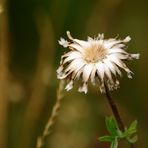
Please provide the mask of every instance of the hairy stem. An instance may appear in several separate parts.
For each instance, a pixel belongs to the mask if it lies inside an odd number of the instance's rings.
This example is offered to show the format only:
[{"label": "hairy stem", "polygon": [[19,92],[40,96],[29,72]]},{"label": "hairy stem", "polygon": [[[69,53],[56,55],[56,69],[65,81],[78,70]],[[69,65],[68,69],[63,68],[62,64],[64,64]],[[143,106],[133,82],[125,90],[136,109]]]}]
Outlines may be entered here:
[{"label": "hairy stem", "polygon": [[38,136],[36,148],[42,148],[45,144],[45,142],[47,138],[50,134],[51,133],[51,129],[55,123],[58,115],[59,115],[59,111],[61,106],[61,102],[63,97],[63,92],[62,94],[64,82],[62,81],[60,81],[58,90],[57,91],[57,97],[55,105],[53,107],[51,115],[48,120],[46,125],[45,126],[44,130],[41,136],[39,138]]},{"label": "hairy stem", "polygon": [[[108,89],[106,85],[105,84],[106,97],[110,106],[114,116],[118,124],[120,130],[124,132],[125,131],[125,127],[120,114],[117,106],[110,94]],[[129,143],[131,148],[135,148],[134,144]]]}]

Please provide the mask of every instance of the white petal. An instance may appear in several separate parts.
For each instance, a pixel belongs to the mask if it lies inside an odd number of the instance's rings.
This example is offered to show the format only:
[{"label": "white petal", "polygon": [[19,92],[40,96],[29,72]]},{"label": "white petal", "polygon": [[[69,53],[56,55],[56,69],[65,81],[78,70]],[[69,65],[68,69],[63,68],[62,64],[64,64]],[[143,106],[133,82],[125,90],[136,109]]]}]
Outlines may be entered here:
[{"label": "white petal", "polygon": [[58,41],[60,45],[61,45],[66,48],[67,46],[68,48],[69,42],[63,38],[59,38],[61,39]]},{"label": "white petal", "polygon": [[73,80],[72,80],[66,85],[65,89],[68,91],[72,89],[73,87]]},{"label": "white petal", "polygon": [[139,59],[140,55],[139,53],[137,54],[130,54],[130,56],[134,59]]},{"label": "white petal", "polygon": [[83,67],[76,73],[75,78],[76,79],[78,79],[78,81],[83,71]]},{"label": "white petal", "polygon": [[69,39],[73,41],[73,42],[78,44],[79,45],[84,48],[85,47],[88,45],[88,42],[86,41],[75,39],[72,37],[69,31],[67,31],[67,35]]},{"label": "white petal", "polygon": [[75,50],[76,50],[82,53],[83,52],[83,48],[79,45],[75,43],[73,43],[69,45],[69,48]]},{"label": "white petal", "polygon": [[122,74],[118,67],[117,67],[115,63],[111,62],[114,67],[116,72],[117,72],[120,77],[122,76]]},{"label": "white petal", "polygon": [[120,48],[121,49],[126,46],[126,45],[122,43],[119,43],[115,45],[114,44],[113,48]]},{"label": "white petal", "polygon": [[124,64],[126,63],[124,63],[119,59],[115,56],[113,55],[109,55],[108,58],[120,67],[124,69],[127,73],[128,78],[132,78],[132,75],[130,75],[134,73]]},{"label": "white petal", "polygon": [[113,54],[107,56],[109,60],[110,60],[116,64],[120,67],[124,69],[126,67],[124,63],[116,56]]},{"label": "white petal", "polygon": [[56,72],[59,73],[61,73],[62,72],[64,68],[62,64],[61,67],[60,65]]},{"label": "white petal", "polygon": [[67,76],[67,74],[63,73],[61,73],[57,75],[57,78],[60,79],[65,79]]},{"label": "white petal", "polygon": [[95,84],[95,78],[96,70],[96,66],[93,66],[93,68],[91,74],[91,80],[92,84]]},{"label": "white petal", "polygon": [[87,38],[88,42],[92,42],[94,39],[88,36],[88,40]]},{"label": "white petal", "polygon": [[86,41],[76,39],[74,39],[74,43],[75,42],[83,48],[84,48],[86,47],[90,44]]},{"label": "white petal", "polygon": [[107,40],[105,41],[104,42],[105,49],[106,48],[108,48],[106,49],[111,48],[122,41],[118,40],[115,40],[111,41]]},{"label": "white petal", "polygon": [[64,79],[66,76],[64,72],[64,68],[62,64],[57,70],[57,78],[60,79]]},{"label": "white petal", "polygon": [[101,93],[105,93],[105,89],[104,82],[101,82],[100,87],[99,85],[100,91]]},{"label": "white petal", "polygon": [[86,94],[88,90],[88,87],[86,83],[83,83],[83,85],[79,87],[78,91],[80,92],[84,92]]},{"label": "white petal", "polygon": [[111,80],[112,80],[111,72],[109,68],[108,69],[108,65],[107,67],[105,63],[104,66],[104,68],[106,76]]},{"label": "white petal", "polygon": [[72,61],[68,66],[65,71],[66,72],[70,71],[74,71],[79,68],[80,65],[84,65],[85,63],[86,62],[82,59],[76,59]]},{"label": "white petal", "polygon": [[70,31],[68,31],[66,32],[69,39],[73,41],[74,40],[70,33]]},{"label": "white petal", "polygon": [[98,39],[99,40],[103,40],[104,38],[104,34],[102,33],[103,34],[98,34],[97,40]]},{"label": "white petal", "polygon": [[101,62],[99,62],[95,64],[97,71],[97,73],[100,77],[103,82],[104,80],[104,72],[105,74],[104,64]]},{"label": "white petal", "polygon": [[115,76],[116,76],[116,71],[114,66],[111,61],[110,63],[110,60],[106,59],[104,60],[103,60],[106,65]]},{"label": "white petal", "polygon": [[128,78],[132,79],[132,74],[134,74],[131,70],[127,68],[127,69],[124,70],[128,73],[127,74]]},{"label": "white petal", "polygon": [[75,79],[80,76],[80,75],[83,71],[83,67],[87,64],[86,63],[82,63],[78,65],[80,66],[74,71],[72,75],[72,79]]},{"label": "white petal", "polygon": [[65,63],[78,58],[81,58],[83,56],[79,53],[81,52],[73,51],[68,57],[64,59],[63,64],[65,64]]},{"label": "white petal", "polygon": [[129,37],[128,35],[123,41],[124,43],[125,41],[125,43],[130,41],[131,39],[130,35]]},{"label": "white petal", "polygon": [[83,78],[84,82],[87,82],[89,78],[91,73],[94,66],[94,64],[92,63],[88,64],[86,64],[83,70]]},{"label": "white petal", "polygon": [[124,59],[128,59],[129,57],[129,55],[127,54],[118,53],[114,53],[111,55],[117,57],[115,58]]},{"label": "white petal", "polygon": [[126,51],[120,48],[109,48],[108,51],[109,54],[116,53],[128,53]]},{"label": "white petal", "polygon": [[61,56],[61,61],[63,61],[63,59],[67,57],[73,53],[75,51],[71,51],[69,52],[68,52]]}]

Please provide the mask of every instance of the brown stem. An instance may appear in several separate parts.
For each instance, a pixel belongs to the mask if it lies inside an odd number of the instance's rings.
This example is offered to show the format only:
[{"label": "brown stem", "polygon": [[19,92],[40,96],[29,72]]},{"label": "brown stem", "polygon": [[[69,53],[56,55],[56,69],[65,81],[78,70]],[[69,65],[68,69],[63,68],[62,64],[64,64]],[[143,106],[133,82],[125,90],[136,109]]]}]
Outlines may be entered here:
[{"label": "brown stem", "polygon": [[[123,122],[121,118],[121,116],[119,112],[118,108],[116,104],[112,98],[106,85],[105,84],[106,97],[108,101],[112,111],[117,122],[120,130],[124,132],[125,131],[125,127]],[[134,144],[129,143],[131,148],[135,148]]]}]

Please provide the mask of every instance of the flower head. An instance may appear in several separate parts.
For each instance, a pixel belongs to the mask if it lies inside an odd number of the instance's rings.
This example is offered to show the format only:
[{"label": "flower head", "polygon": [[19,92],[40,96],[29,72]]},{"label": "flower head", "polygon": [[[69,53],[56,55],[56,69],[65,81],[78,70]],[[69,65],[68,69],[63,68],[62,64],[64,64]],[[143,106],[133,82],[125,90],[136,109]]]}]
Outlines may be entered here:
[{"label": "flower head", "polygon": [[128,60],[139,59],[139,54],[133,54],[127,53],[124,49],[126,45],[126,43],[130,41],[132,39],[128,36],[122,40],[114,38],[106,39],[104,39],[104,35],[100,34],[95,38],[88,37],[87,41],[75,39],[71,36],[69,31],[67,31],[67,35],[69,39],[69,41],[66,40],[62,38],[59,40],[59,44],[66,48],[70,48],[70,51],[64,54],[61,58],[60,65],[57,71],[57,75],[58,79],[65,79],[69,81],[65,89],[68,91],[69,90],[73,88],[73,83],[77,80],[81,80],[81,85],[78,90],[79,92],[83,92],[87,93],[88,87],[88,85],[87,87],[89,81],[93,84],[94,84],[98,83],[101,92],[105,92],[105,85],[110,91],[118,88],[119,84],[118,77],[122,75],[121,70],[122,69],[126,71],[127,73],[128,78],[132,78],[132,71],[128,68],[124,62]]}]

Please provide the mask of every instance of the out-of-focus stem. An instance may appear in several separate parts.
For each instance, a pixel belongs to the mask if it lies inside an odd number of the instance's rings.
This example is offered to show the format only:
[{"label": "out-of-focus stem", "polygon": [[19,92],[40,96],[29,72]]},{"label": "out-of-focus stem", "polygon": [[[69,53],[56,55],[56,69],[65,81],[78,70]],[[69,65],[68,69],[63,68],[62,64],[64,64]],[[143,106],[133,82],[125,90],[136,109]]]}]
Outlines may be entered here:
[{"label": "out-of-focus stem", "polygon": [[45,96],[47,89],[48,86],[49,88],[53,69],[54,53],[54,49],[53,38],[54,34],[52,26],[52,23],[48,15],[41,9],[37,9],[34,14],[37,27],[39,35],[39,45],[38,58],[37,62],[36,71],[32,80],[31,85],[32,87],[29,100],[27,105],[26,110],[23,121],[22,129],[22,133],[21,139],[19,143],[21,148],[26,148],[31,146],[33,137],[34,136],[33,134],[36,129],[36,128],[40,121],[40,117],[45,105],[46,101]]},{"label": "out-of-focus stem", "polygon": [[51,115],[48,120],[46,125],[45,126],[44,130],[42,134],[42,136],[40,136],[37,140],[37,144],[36,148],[41,148],[45,145],[45,141],[48,136],[50,135],[52,126],[55,124],[58,114],[59,116],[59,111],[61,106],[61,102],[63,97],[63,90],[64,86],[63,85],[64,81],[60,81],[58,90],[57,91],[57,97],[55,105],[53,107]]},{"label": "out-of-focus stem", "polygon": [[8,26],[8,20],[7,13],[6,0],[0,0],[0,147],[2,148],[6,148],[7,146],[7,112],[8,100],[7,95],[8,77],[8,53],[9,43]]}]

